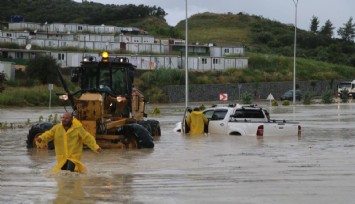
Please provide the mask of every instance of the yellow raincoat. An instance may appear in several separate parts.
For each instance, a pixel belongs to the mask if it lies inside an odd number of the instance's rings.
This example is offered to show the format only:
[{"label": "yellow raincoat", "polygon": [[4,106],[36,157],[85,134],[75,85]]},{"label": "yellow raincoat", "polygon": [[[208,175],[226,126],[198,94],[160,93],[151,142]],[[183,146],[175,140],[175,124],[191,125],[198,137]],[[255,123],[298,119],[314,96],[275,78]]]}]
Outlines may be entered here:
[{"label": "yellow raincoat", "polygon": [[187,116],[186,121],[186,122],[190,129],[190,135],[203,134],[204,134],[204,125],[208,123],[208,119],[206,117],[202,112],[198,111],[193,111]]},{"label": "yellow raincoat", "polygon": [[91,149],[96,152],[99,148],[94,137],[84,129],[80,121],[73,117],[72,126],[66,132],[61,122],[39,136],[42,140],[41,144],[36,141],[37,146],[42,146],[50,141],[54,140],[55,150],[57,162],[57,165],[53,168],[52,173],[58,172],[66,162],[68,160],[72,161],[75,165],[75,171],[80,173],[85,171],[85,166],[80,162],[83,148],[83,144],[85,144]]}]

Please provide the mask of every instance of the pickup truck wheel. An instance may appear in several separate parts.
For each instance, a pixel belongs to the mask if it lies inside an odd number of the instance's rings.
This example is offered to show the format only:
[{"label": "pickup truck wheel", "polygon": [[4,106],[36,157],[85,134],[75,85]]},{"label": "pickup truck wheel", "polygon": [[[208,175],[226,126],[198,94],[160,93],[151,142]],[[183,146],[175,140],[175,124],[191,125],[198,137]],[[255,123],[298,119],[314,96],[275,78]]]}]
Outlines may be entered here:
[{"label": "pickup truck wheel", "polygon": [[232,136],[242,136],[241,133],[237,132],[233,132],[229,134]]},{"label": "pickup truck wheel", "polygon": [[143,121],[138,121],[138,124],[144,127],[145,128],[153,135],[152,133],[152,129],[151,125],[148,121],[142,120]]},{"label": "pickup truck wheel", "polygon": [[[27,148],[32,148],[36,147],[35,139],[39,136],[44,132],[52,128],[53,127],[53,123],[47,122],[42,122],[44,123],[39,123],[34,125],[31,127],[27,136],[27,142],[26,140],[27,145]],[[53,141],[52,141],[47,144],[48,149],[54,149],[54,145]]]}]

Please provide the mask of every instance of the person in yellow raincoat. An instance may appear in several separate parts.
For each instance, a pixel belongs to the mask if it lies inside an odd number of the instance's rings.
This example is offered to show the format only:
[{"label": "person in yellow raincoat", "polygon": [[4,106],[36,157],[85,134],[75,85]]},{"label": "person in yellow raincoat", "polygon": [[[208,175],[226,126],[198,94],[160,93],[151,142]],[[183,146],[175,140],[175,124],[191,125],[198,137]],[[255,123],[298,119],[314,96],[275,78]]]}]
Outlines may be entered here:
[{"label": "person in yellow raincoat", "polygon": [[196,107],[186,118],[186,122],[190,129],[190,135],[204,134],[204,128],[207,123],[208,125],[208,120],[206,116],[202,113],[198,107]]},{"label": "person in yellow raincoat", "polygon": [[101,152],[101,148],[97,144],[95,139],[90,133],[85,130],[80,121],[73,117],[71,113],[66,112],[63,115],[61,123],[54,126],[49,130],[45,132],[36,139],[36,143],[38,147],[45,145],[50,141],[54,140],[55,152],[56,153],[57,165],[53,168],[52,173],[56,173],[60,170],[68,170],[82,173],[87,168],[80,162],[83,149],[83,144],[86,144],[89,148],[95,152]]}]

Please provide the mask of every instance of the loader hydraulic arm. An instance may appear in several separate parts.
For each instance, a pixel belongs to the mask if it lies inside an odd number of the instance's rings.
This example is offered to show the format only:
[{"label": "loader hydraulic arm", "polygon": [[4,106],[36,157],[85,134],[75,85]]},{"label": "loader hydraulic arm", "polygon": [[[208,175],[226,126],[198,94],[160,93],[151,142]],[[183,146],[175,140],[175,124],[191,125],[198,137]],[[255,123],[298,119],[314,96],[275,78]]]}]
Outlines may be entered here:
[{"label": "loader hydraulic arm", "polygon": [[68,100],[70,101],[70,104],[73,110],[76,110],[76,108],[74,104],[76,103],[74,103],[74,99],[73,95],[68,88],[68,87],[63,77],[63,76],[60,71],[58,67],[57,70],[58,76],[61,82],[64,89],[68,96]]}]

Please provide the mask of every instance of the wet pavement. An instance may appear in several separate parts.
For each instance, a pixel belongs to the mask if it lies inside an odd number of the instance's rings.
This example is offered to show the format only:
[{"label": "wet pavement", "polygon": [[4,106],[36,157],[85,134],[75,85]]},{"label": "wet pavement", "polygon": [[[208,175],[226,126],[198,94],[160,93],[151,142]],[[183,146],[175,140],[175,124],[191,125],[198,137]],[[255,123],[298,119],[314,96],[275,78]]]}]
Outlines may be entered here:
[{"label": "wet pavement", "polygon": [[[330,105],[288,106],[269,107],[271,118],[301,121],[302,127],[302,137],[268,137],[262,138],[219,135],[212,135],[189,137],[173,132],[174,125],[182,118],[183,106],[159,106],[161,114],[150,117],[161,122],[162,136],[155,139],[155,149],[126,150],[106,149],[100,154],[96,154],[89,150],[84,151],[82,160],[89,170],[86,174],[63,172],[53,175],[49,173],[56,163],[53,150],[26,149],[26,138],[29,128],[0,130],[0,203],[165,203],[239,203],[243,204],[278,203],[286,204],[291,203],[354,203],[355,175],[355,149],[354,118],[355,104],[332,104]],[[35,121],[42,116],[46,119],[50,113],[61,114],[62,108],[50,109],[46,108],[16,109],[0,109],[0,122],[10,122]]]}]

